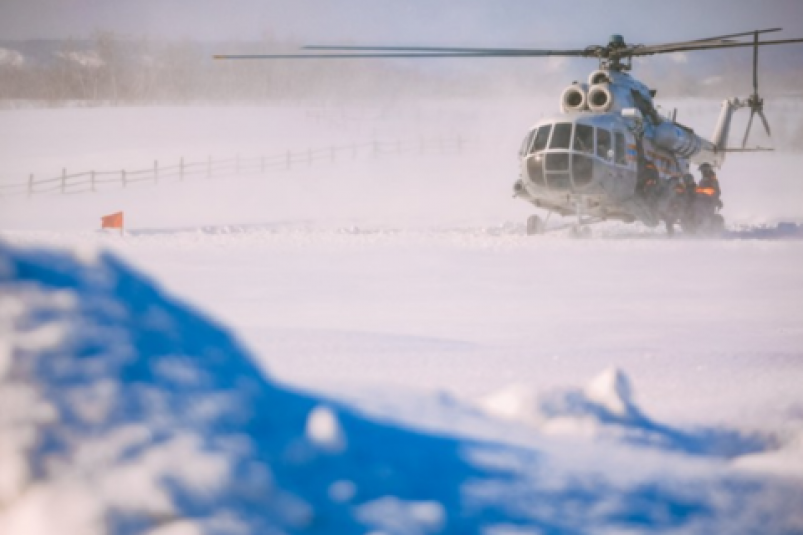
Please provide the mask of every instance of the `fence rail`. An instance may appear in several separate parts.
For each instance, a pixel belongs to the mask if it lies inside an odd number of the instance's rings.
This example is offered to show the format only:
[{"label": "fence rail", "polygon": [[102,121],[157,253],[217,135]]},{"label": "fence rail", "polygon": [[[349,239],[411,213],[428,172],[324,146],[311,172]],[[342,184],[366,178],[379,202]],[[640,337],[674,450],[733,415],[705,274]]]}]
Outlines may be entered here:
[{"label": "fence rail", "polygon": [[459,137],[423,139],[412,141],[375,141],[364,143],[314,148],[298,151],[290,151],[269,155],[243,158],[238,156],[215,160],[210,156],[204,161],[185,161],[182,156],[177,164],[161,165],[156,160],[150,168],[127,170],[94,170],[69,173],[63,168],[60,176],[38,179],[31,173],[26,182],[12,183],[0,183],[0,197],[48,195],[59,194],[63,195],[85,193],[108,189],[111,184],[125,188],[132,184],[148,182],[157,185],[162,182],[204,178],[208,179],[260,174],[269,172],[288,171],[299,166],[310,166],[320,161],[335,162],[344,158],[353,160],[359,157],[378,157],[416,153],[423,154],[460,154],[467,143],[466,139]]}]

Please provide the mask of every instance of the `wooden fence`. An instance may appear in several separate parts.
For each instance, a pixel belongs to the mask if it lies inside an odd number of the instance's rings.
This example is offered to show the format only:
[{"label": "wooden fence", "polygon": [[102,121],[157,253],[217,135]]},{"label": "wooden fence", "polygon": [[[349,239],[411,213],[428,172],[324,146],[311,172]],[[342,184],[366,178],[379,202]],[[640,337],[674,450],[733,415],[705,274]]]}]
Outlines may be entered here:
[{"label": "wooden fence", "polygon": [[342,159],[375,158],[391,155],[412,154],[461,154],[467,141],[458,136],[449,138],[423,139],[415,141],[374,141],[367,143],[315,148],[299,151],[292,151],[266,156],[242,158],[238,155],[227,159],[214,159],[210,156],[202,161],[186,161],[182,156],[176,164],[166,166],[155,160],[149,168],[130,170],[125,169],[98,171],[94,170],[70,173],[64,168],[60,176],[38,179],[31,173],[26,182],[14,183],[0,183],[0,197],[25,196],[29,198],[38,195],[56,194],[67,195],[101,191],[112,187],[126,188],[130,186],[145,183],[155,185],[169,181],[178,182],[194,179],[230,178],[240,176],[250,176],[272,172],[287,172],[299,166],[309,166],[322,161],[333,163]]}]

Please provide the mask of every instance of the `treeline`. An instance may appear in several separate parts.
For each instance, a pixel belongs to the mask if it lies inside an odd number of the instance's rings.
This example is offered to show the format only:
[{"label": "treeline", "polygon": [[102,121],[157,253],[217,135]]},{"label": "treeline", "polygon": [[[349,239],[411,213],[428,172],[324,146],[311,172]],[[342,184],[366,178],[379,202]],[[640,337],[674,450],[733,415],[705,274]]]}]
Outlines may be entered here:
[{"label": "treeline", "polygon": [[[86,104],[91,105],[127,105],[286,101],[306,99],[366,99],[398,96],[463,98],[477,96],[555,96],[572,80],[584,80],[596,66],[593,60],[569,61],[557,68],[542,59],[390,60],[371,59],[275,61],[213,60],[215,54],[297,53],[302,43],[284,41],[267,36],[258,42],[204,42],[187,39],[173,40],[135,39],[104,31],[87,39],[0,42],[0,105],[22,101],[36,105]],[[639,60],[634,75],[658,89],[660,98],[689,96],[708,97],[748,96],[752,84],[752,56],[748,52],[718,51],[673,61],[668,56]],[[761,88],[768,95],[800,95],[803,90],[803,60],[793,47],[778,47],[761,62]]]},{"label": "treeline", "polygon": [[268,101],[326,97],[360,98],[401,93],[425,96],[465,96],[477,91],[479,80],[474,75],[457,83],[426,65],[416,65],[409,62],[374,60],[323,61],[319,60],[279,61],[213,60],[214,54],[294,53],[300,48],[298,43],[281,42],[267,38],[260,42],[230,42],[212,43],[189,40],[161,41],[123,38],[110,32],[101,32],[88,40],[0,42],[0,99],[7,101],[37,101],[53,105],[69,102],[108,105],[164,103]]}]

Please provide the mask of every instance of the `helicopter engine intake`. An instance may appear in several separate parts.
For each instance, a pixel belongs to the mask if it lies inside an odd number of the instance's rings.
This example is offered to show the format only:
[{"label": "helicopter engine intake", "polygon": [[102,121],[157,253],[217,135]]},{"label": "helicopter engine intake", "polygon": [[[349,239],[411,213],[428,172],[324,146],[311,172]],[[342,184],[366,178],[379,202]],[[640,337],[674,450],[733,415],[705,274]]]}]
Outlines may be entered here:
[{"label": "helicopter engine intake", "polygon": [[571,112],[583,111],[588,109],[587,104],[587,96],[588,88],[587,84],[573,84],[564,90],[561,96],[561,108],[564,113]]},{"label": "helicopter engine intake", "polygon": [[591,111],[598,112],[607,112],[612,108],[614,101],[613,96],[609,88],[605,85],[593,85],[588,92],[588,105]]}]

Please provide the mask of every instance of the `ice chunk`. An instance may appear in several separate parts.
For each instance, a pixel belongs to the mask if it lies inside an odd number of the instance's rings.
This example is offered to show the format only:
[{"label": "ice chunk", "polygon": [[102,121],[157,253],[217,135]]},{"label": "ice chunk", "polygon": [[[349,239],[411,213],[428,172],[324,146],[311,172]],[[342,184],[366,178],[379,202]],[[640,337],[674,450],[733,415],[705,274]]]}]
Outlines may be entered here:
[{"label": "ice chunk", "polygon": [[535,427],[548,434],[566,434],[595,435],[602,425],[640,422],[643,418],[632,400],[633,390],[627,376],[617,368],[609,368],[593,378],[584,389],[572,388],[543,392],[521,385],[513,385],[480,400],[479,405],[486,412],[494,416],[523,423]]},{"label": "ice chunk", "polygon": [[307,420],[306,429],[306,434],[309,440],[322,449],[331,452],[339,452],[344,450],[346,446],[345,436],[342,430],[339,422],[335,414],[331,408],[324,406],[318,406],[310,412]]}]

